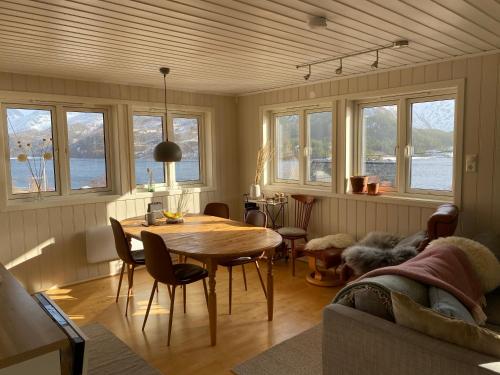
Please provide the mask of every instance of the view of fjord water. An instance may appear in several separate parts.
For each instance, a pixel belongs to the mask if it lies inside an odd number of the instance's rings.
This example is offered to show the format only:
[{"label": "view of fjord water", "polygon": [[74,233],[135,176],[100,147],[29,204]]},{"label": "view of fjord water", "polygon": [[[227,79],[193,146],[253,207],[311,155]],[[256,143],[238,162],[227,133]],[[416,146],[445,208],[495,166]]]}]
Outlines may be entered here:
[{"label": "view of fjord water", "polygon": [[[106,186],[106,176],[104,159],[90,159],[70,158],[71,184],[72,189],[78,189],[81,187],[87,187]],[[26,191],[31,182],[31,175],[26,162],[20,162],[16,159],[11,159],[11,172],[14,192]],[[163,175],[163,164],[152,160],[141,159],[136,161],[136,180],[138,185],[144,185],[148,183],[147,167],[153,171],[153,177],[155,181],[159,181]],[[176,163],[175,168],[177,181],[195,181],[199,180],[199,162],[196,160],[183,160]],[[46,172],[47,190],[54,190],[54,172],[52,160],[46,163]]]}]

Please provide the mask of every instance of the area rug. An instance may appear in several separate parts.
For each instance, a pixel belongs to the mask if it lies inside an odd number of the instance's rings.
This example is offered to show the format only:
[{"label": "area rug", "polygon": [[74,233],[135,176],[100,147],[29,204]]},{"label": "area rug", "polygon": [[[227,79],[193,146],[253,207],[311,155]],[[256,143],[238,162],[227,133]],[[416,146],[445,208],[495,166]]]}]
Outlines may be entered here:
[{"label": "area rug", "polygon": [[322,375],[322,326],[318,325],[273,347],[251,359],[236,366],[232,371],[235,375]]},{"label": "area rug", "polygon": [[82,327],[83,332],[91,339],[87,342],[88,373],[90,375],[122,375],[126,374],[135,375],[157,375],[162,373],[153,368],[144,360],[136,354],[123,342],[111,332],[99,324],[91,324]]}]

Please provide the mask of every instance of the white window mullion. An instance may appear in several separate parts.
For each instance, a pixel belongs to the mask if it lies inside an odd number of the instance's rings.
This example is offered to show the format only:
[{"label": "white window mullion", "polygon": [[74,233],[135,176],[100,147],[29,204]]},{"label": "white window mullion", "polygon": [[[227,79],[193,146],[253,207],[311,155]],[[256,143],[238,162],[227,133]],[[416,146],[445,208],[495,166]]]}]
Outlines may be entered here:
[{"label": "white window mullion", "polygon": [[66,115],[63,106],[57,106],[55,112],[55,132],[57,132],[57,143],[55,143],[55,162],[56,168],[59,172],[56,178],[57,182],[59,185],[61,195],[67,195],[71,193],[70,178],[70,167],[67,130]]},{"label": "white window mullion", "polygon": [[397,158],[397,175],[398,193],[405,193],[407,186],[407,176],[409,172],[409,159],[407,153],[407,146],[409,143],[408,129],[407,127],[409,115],[408,108],[405,98],[400,98],[398,106],[398,135]]},{"label": "white window mullion", "polygon": [[[168,188],[177,188],[178,185],[176,181],[175,170],[175,163],[170,161],[169,163],[165,163],[166,181]],[[165,131],[164,129],[165,139],[170,140],[168,141],[173,141],[174,134],[173,127],[173,117],[171,113],[168,113],[166,117],[164,115]]]},{"label": "white window mullion", "polygon": [[310,151],[307,147],[307,143],[306,138],[307,138],[306,123],[306,115],[304,110],[299,113],[299,151],[300,149],[299,156],[299,184],[305,187],[306,183],[306,173],[307,165],[306,167],[307,160],[307,156]]}]

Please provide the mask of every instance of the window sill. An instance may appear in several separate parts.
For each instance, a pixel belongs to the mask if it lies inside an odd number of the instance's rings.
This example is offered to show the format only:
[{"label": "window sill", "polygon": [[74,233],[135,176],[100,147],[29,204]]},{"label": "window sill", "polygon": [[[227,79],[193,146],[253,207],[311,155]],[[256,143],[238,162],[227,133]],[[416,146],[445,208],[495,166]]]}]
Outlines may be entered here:
[{"label": "window sill", "polygon": [[163,187],[159,188],[153,192],[150,192],[143,188],[136,188],[132,195],[139,198],[161,197],[163,196],[180,195],[183,191],[187,190],[191,193],[199,193],[203,192],[216,191],[215,187],[211,186],[189,185],[177,185],[179,186],[167,188]]},{"label": "window sill", "polygon": [[379,203],[424,207],[429,207],[434,208],[439,205],[445,203],[454,203],[454,197],[450,196],[431,196],[427,197],[419,196],[403,195],[392,192],[386,192],[375,196],[364,194],[343,193],[341,194],[332,192],[330,187],[328,188],[309,187],[273,184],[263,186],[263,194],[273,194],[276,192],[283,192],[289,194],[306,194],[319,197],[332,198]]}]

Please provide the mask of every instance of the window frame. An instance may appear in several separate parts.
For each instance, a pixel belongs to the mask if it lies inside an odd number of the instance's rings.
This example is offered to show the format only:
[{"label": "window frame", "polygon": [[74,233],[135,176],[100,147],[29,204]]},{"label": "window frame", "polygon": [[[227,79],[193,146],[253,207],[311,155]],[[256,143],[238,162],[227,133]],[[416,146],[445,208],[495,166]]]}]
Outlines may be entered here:
[{"label": "window frame", "polygon": [[400,102],[399,100],[390,100],[360,101],[356,104],[358,104],[355,116],[355,122],[357,125],[354,130],[355,147],[354,148],[354,171],[356,175],[362,175],[362,167],[363,159],[361,155],[363,148],[363,128],[362,124],[363,118],[362,112],[364,108],[369,108],[387,106],[395,105],[397,108],[397,127],[395,151],[396,161],[396,168],[395,185],[391,187],[384,187],[384,192],[397,192],[399,188],[401,175],[400,165],[399,150],[400,150],[399,143],[402,131],[399,126],[399,122],[401,117]]},{"label": "window frame", "polygon": [[[165,140],[165,135],[167,131],[167,117],[164,111],[154,110],[146,111],[148,110],[139,110],[137,111],[133,110],[131,115],[130,126],[130,130],[131,150],[130,154],[131,162],[131,175],[130,182],[134,189],[138,189],[142,185],[148,185],[146,184],[137,184],[137,181],[135,165],[135,154],[134,131],[133,116],[141,116],[162,117],[162,139]],[[168,163],[163,163],[164,177],[164,181],[159,183],[154,183],[153,186],[156,187],[165,188],[168,186],[169,176],[169,168]]]},{"label": "window frame", "polygon": [[[93,193],[107,193],[113,191],[113,185],[111,157],[111,140],[109,116],[109,109],[104,107],[96,106],[97,107],[82,106],[66,106],[62,106],[62,112],[64,127],[64,153],[66,157],[64,158],[66,181],[64,188],[68,191],[68,195],[77,195]],[[86,189],[72,189],[71,184],[70,153],[69,148],[67,112],[102,113],[103,115],[103,130],[105,155],[106,186]]]},{"label": "window frame", "polygon": [[[337,107],[336,102],[331,102],[325,103],[324,100],[321,104],[306,105],[289,108],[276,109],[269,111],[269,117],[270,121],[269,126],[269,139],[275,151],[269,163],[268,171],[270,184],[266,185],[289,187],[295,187],[301,190],[310,190],[335,191],[336,181],[336,172],[337,162],[336,158],[337,148]],[[307,116],[311,113],[319,113],[322,112],[331,112],[332,120],[332,133],[331,140],[332,148],[331,157],[332,161],[331,166],[331,182],[311,181],[307,181],[308,164],[308,154],[310,151],[307,144],[308,140],[307,133]],[[299,176],[298,180],[291,180],[281,179],[277,177],[277,156],[276,152],[277,132],[276,117],[298,115],[299,117]]]},{"label": "window frame", "polygon": [[[73,103],[60,101],[52,102],[21,100],[7,100],[1,103],[2,123],[0,134],[5,134],[3,146],[4,150],[4,166],[3,173],[7,181],[5,189],[6,204],[20,202],[32,202],[37,196],[36,192],[29,193],[13,194],[12,187],[11,166],[9,161],[10,155],[7,116],[7,108],[51,110],[52,123],[52,135],[54,170],[54,177],[56,189],[52,192],[42,192],[41,195],[48,198],[52,201],[58,199],[70,197],[81,197],[87,195],[107,195],[114,192],[115,186],[115,176],[112,170],[113,166],[113,151],[111,115],[111,107],[107,106],[78,103]],[[76,189],[71,189],[69,162],[69,154],[68,131],[66,117],[67,111],[84,112],[96,112],[104,114],[104,138],[106,165],[106,174],[107,184],[106,188]]]},{"label": "window frame", "polygon": [[32,199],[37,196],[37,192],[14,194],[12,188],[12,181],[10,157],[9,132],[8,128],[7,109],[49,110],[51,113],[51,126],[54,169],[54,175],[55,191],[41,192],[41,196],[48,197],[57,196],[61,195],[62,186],[61,181],[59,159],[59,154],[60,146],[59,141],[60,135],[56,126],[57,114],[57,109],[55,105],[33,104],[28,104],[20,102],[3,102],[1,108],[4,125],[2,130],[5,135],[4,140],[5,160],[5,176],[7,180],[6,188],[8,200],[17,201],[21,200]]},{"label": "window frame", "polygon": [[410,98],[406,100],[406,115],[406,146],[413,148],[412,141],[412,104],[419,103],[454,99],[454,117],[453,140],[452,176],[451,191],[430,189],[419,189],[411,188],[411,156],[409,152],[410,149],[405,147],[404,156],[406,180],[405,185],[405,193],[413,195],[423,195],[446,196],[453,197],[456,190],[456,177],[455,177],[457,165],[457,135],[458,119],[457,107],[458,101],[456,93],[452,94],[443,94],[445,93],[428,96],[424,96],[416,98]]},{"label": "window frame", "polygon": [[172,166],[172,183],[180,186],[191,187],[204,186],[206,183],[206,150],[205,144],[206,140],[205,127],[203,126],[204,120],[204,113],[189,112],[177,111],[173,111],[168,114],[169,116],[168,127],[170,131],[168,138],[175,141],[173,123],[174,118],[196,119],[198,126],[198,142],[199,164],[199,180],[177,181],[176,177],[175,166]]},{"label": "window frame", "polygon": [[[459,87],[428,90],[421,92],[411,92],[394,95],[384,99],[364,100],[355,100],[354,139],[353,170],[354,174],[361,174],[361,163],[362,141],[361,134],[362,122],[361,109],[381,105],[392,102],[398,105],[397,142],[396,150],[397,174],[397,187],[393,189],[387,188],[383,190],[386,195],[401,196],[420,199],[448,199],[453,198],[457,199],[459,194],[458,183],[461,179],[459,157],[461,157],[459,132],[461,132],[460,119],[460,110],[461,100]],[[427,189],[410,189],[410,158],[408,152],[411,141],[411,104],[450,99],[455,100],[453,145],[454,149],[452,183],[452,191],[447,191]]]},{"label": "window frame", "polygon": [[215,159],[214,151],[215,149],[215,143],[212,132],[212,118],[213,114],[211,108],[204,108],[190,107],[169,109],[167,115],[163,109],[137,106],[130,106],[128,114],[129,119],[130,149],[130,178],[131,190],[134,194],[139,193],[148,193],[146,189],[140,184],[136,184],[133,126],[133,115],[156,116],[162,117],[163,125],[163,140],[168,133],[168,139],[173,141],[173,118],[196,118],[198,121],[198,138],[200,161],[200,179],[196,181],[176,181],[175,176],[175,167],[174,163],[164,163],[165,177],[165,182],[153,184],[156,192],[165,192],[182,188],[191,188],[214,189],[215,185],[214,179],[211,175],[215,169],[213,163]]}]

